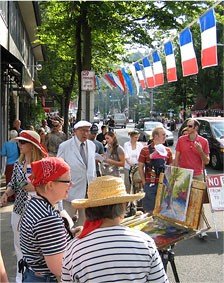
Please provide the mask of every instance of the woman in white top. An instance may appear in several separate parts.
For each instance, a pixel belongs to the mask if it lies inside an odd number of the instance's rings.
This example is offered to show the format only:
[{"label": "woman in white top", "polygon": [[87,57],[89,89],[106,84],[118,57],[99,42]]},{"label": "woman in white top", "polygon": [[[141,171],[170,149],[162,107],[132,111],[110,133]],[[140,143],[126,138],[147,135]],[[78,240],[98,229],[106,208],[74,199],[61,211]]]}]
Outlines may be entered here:
[{"label": "woman in white top", "polygon": [[138,131],[133,130],[134,131],[130,131],[128,134],[130,137],[130,141],[124,143],[125,159],[124,174],[125,180],[124,178],[127,193],[130,193],[131,189],[130,174],[130,168],[138,164],[138,159],[140,152],[143,147],[142,143],[138,142],[139,137],[140,135]]}]

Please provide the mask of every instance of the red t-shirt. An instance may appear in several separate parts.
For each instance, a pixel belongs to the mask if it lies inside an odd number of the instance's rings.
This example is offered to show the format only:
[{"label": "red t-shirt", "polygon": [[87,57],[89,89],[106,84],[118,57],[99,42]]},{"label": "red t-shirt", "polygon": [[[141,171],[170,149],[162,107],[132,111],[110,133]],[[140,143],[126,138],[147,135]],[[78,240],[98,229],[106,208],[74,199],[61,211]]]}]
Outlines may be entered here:
[{"label": "red t-shirt", "polygon": [[[194,176],[203,174],[204,165],[203,165],[201,157],[194,145],[194,141],[190,140],[188,135],[184,135],[179,138],[177,142],[176,149],[177,152],[180,152],[180,157],[178,165],[179,167],[189,169],[193,169],[194,171]],[[203,152],[207,155],[210,153],[207,139],[204,138],[198,135],[197,134],[195,141],[201,144]]]},{"label": "red t-shirt", "polygon": [[[145,164],[145,165],[150,162],[150,154],[148,146],[144,146],[146,147],[143,147],[140,153],[138,161]],[[158,183],[159,177],[159,175],[156,175],[156,179],[154,181],[151,177],[152,169],[147,166],[145,166],[145,178],[146,182],[153,182]],[[170,149],[171,148],[165,147],[167,151],[167,156],[162,158],[166,160],[166,164],[168,165],[172,164],[173,160],[172,155],[172,153]],[[153,152],[155,151],[154,144],[153,142],[151,145],[151,148]]]}]

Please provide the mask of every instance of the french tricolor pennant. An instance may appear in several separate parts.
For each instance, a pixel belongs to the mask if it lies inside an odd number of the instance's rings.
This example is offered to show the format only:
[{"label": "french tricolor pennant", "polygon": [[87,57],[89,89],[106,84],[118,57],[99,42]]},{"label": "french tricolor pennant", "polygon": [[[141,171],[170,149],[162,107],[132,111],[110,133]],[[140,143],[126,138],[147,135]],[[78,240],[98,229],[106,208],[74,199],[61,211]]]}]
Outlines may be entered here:
[{"label": "french tricolor pennant", "polygon": [[218,64],[217,55],[217,41],[216,26],[216,22],[214,13],[214,9],[211,9],[204,15],[199,19],[200,23],[201,35],[201,46],[202,44],[201,58],[202,68],[204,68],[217,65]]},{"label": "french tricolor pennant", "polygon": [[142,89],[146,89],[146,86],[142,71],[139,63],[137,62],[134,64],[137,75],[142,87]]},{"label": "french tricolor pennant", "polygon": [[148,88],[153,88],[155,85],[154,81],[154,77],[151,65],[150,66],[150,62],[148,58],[146,56],[142,61],[144,68],[145,75]]},{"label": "french tricolor pennant", "polygon": [[164,50],[166,57],[167,76],[167,81],[170,82],[177,81],[176,66],[175,58],[173,50],[172,42],[170,41],[164,45]]},{"label": "french tricolor pennant", "polygon": [[123,66],[122,71],[122,73],[125,81],[128,87],[130,94],[131,95],[133,95],[132,84],[131,83],[131,79],[125,68]]},{"label": "french tricolor pennant", "polygon": [[122,92],[124,92],[124,88],[119,78],[113,73],[111,73],[112,76],[115,83]]},{"label": "french tricolor pennant", "polygon": [[134,65],[132,63],[131,65],[130,63],[129,68],[132,74],[136,87],[136,94],[139,95],[139,91],[140,87],[138,79],[136,74],[136,70]]},{"label": "french tricolor pennant", "polygon": [[163,68],[158,51],[154,51],[152,55],[153,59],[153,70],[154,76],[155,86],[163,85],[164,83],[164,79]]},{"label": "french tricolor pennant", "polygon": [[179,39],[180,43],[180,48],[181,54],[182,68],[183,76],[187,76],[195,74],[199,73],[198,72],[198,66],[196,57],[193,45],[192,35],[190,30],[191,29],[187,28],[182,32],[181,31]]},{"label": "french tricolor pennant", "polygon": [[113,85],[114,87],[118,87],[117,86],[114,80],[112,75],[110,74],[105,74],[106,79],[112,84],[110,85]]},{"label": "french tricolor pennant", "polygon": [[121,70],[117,70],[117,73],[120,81],[122,85],[124,90],[124,95],[126,92],[126,88],[124,78],[122,74],[122,71]]},{"label": "french tricolor pennant", "polygon": [[107,79],[102,76],[100,76],[100,78],[112,91],[113,87],[112,86]]}]

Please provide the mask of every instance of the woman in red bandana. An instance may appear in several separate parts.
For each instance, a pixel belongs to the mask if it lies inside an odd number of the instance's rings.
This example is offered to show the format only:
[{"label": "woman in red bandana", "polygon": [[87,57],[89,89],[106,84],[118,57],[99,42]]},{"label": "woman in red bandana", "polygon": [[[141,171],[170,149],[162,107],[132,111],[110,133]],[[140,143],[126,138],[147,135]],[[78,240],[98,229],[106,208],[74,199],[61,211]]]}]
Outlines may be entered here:
[{"label": "woman in red bandana", "polygon": [[68,226],[66,227],[59,213],[54,206],[59,201],[67,198],[71,183],[70,167],[62,158],[52,157],[48,157],[38,161],[31,163],[32,171],[32,183],[36,190],[37,195],[27,202],[25,210],[20,223],[20,243],[23,254],[23,258],[20,263],[22,267],[26,267],[23,278],[23,282],[58,282],[57,279],[61,274],[62,260],[63,254],[68,242],[73,238]]},{"label": "woman in red bandana", "polygon": [[[19,221],[24,209],[29,194],[33,195],[35,190],[28,177],[29,174],[31,174],[30,170],[30,166],[31,162],[39,160],[47,155],[46,151],[40,143],[40,136],[35,131],[29,130],[25,130],[20,133],[19,137],[12,139],[12,141],[16,141],[19,143],[20,153],[19,159],[15,163],[13,169],[13,173],[10,181],[7,185],[6,191],[5,191],[0,200],[0,205],[6,205],[8,197],[12,196],[16,193],[15,201],[11,218],[11,223],[13,231],[14,237],[14,245],[17,261],[21,260],[22,254],[19,241],[20,234],[18,230],[18,225]],[[16,283],[21,283],[22,279],[21,275],[18,271],[18,267],[17,266]]]}]

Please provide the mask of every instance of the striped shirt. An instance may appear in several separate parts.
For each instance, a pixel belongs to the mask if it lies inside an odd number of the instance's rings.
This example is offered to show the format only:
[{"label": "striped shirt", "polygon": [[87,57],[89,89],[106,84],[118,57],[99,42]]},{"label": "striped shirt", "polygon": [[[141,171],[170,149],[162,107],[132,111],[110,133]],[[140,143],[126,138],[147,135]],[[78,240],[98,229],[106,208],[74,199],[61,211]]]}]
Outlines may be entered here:
[{"label": "striped shirt", "polygon": [[95,230],[84,237],[80,239],[73,239],[69,244],[64,255],[61,282],[93,283],[112,282],[137,282],[135,283],[155,282],[159,283],[168,282],[167,276],[164,270],[161,259],[154,242],[151,237],[140,231],[121,226],[114,226],[112,227],[100,228]]},{"label": "striped shirt", "polygon": [[48,256],[60,253],[64,251],[70,238],[66,230],[62,219],[59,214],[51,204],[47,201],[38,197],[34,197],[28,201],[21,220],[20,229],[20,244],[24,259],[30,268],[35,272],[36,272],[53,277],[55,276],[50,272],[44,259],[44,256]]}]

